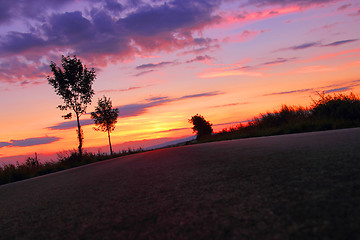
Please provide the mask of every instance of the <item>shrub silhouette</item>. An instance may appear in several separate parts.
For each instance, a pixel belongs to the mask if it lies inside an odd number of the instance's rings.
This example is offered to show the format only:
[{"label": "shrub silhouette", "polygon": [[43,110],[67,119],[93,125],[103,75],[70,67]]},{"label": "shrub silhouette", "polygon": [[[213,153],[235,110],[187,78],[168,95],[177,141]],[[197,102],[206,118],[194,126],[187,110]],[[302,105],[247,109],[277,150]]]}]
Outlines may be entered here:
[{"label": "shrub silhouette", "polygon": [[197,138],[198,140],[203,137],[206,136],[210,135],[213,133],[212,124],[205,120],[204,117],[198,114],[197,114],[193,116],[188,121],[194,125],[192,129],[193,129],[193,132],[197,134]]},{"label": "shrub silhouette", "polygon": [[[64,100],[64,105],[58,105],[59,110],[72,110],[75,114],[77,122],[77,132],[79,143],[78,147],[80,159],[82,155],[83,136],[83,132],[81,128],[79,119],[81,115],[86,113],[87,104],[91,104],[92,98],[94,94],[92,87],[93,82],[96,77],[94,69],[88,70],[75,55],[72,59],[70,56],[62,56],[62,69],[53,62],[51,62],[50,67],[53,73],[53,77],[48,76],[47,78],[50,85],[54,87],[56,94],[60,96]],[[73,113],[64,114],[64,119],[71,119]]]},{"label": "shrub silhouette", "polygon": [[313,99],[312,113],[314,117],[323,118],[329,118],[339,120],[360,121],[360,100],[355,94],[351,93],[348,95],[339,94],[331,95],[325,95],[325,93],[318,93],[320,99],[316,100]]},{"label": "shrub silhouette", "polygon": [[108,99],[104,96],[102,100],[102,98],[98,99],[98,106],[96,106],[95,110],[96,111],[91,113],[91,118],[94,119],[95,123],[97,127],[94,128],[95,130],[100,131],[107,132],[108,134],[108,138],[111,156],[113,154],[110,137],[110,132],[111,132],[115,129],[115,125],[117,122],[118,113],[118,109],[112,109],[112,102],[109,97]]}]

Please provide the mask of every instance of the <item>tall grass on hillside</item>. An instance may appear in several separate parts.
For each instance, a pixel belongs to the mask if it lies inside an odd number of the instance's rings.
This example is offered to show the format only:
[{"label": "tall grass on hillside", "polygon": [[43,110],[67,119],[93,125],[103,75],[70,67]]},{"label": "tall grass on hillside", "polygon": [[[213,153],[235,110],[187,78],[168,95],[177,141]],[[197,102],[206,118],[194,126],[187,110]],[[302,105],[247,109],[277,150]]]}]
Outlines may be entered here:
[{"label": "tall grass on hillside", "polygon": [[231,139],[274,135],[294,133],[336,129],[354,127],[360,127],[360,98],[352,92],[348,95],[341,94],[327,95],[324,93],[318,93],[318,99],[312,99],[312,105],[309,107],[283,105],[280,110],[258,115],[260,116],[254,118],[246,124],[242,124],[223,130],[204,139],[203,142]]},{"label": "tall grass on hillside", "polygon": [[29,157],[24,164],[19,164],[18,162],[15,164],[8,164],[0,167],[0,185],[8,183],[22,180],[55,172],[71,168],[88,164],[105,160],[112,158],[119,157],[136,153],[143,152],[144,150],[140,148],[135,150],[136,149],[123,150],[118,153],[114,153],[112,156],[104,153],[97,153],[97,154],[85,152],[83,153],[81,159],[78,152],[74,150],[72,151],[66,151],[58,153],[58,157],[57,161],[53,161],[42,163],[38,159],[36,153],[34,157]]}]

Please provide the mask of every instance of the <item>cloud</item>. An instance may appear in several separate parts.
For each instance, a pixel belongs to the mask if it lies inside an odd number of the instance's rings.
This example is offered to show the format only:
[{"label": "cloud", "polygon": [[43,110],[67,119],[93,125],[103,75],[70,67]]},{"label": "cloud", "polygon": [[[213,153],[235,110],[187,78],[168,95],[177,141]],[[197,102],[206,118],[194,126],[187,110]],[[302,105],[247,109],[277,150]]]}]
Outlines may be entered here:
[{"label": "cloud", "polygon": [[[77,127],[77,121],[75,120],[71,120],[73,121],[68,121],[62,122],[52,126],[48,127],[47,128],[47,129],[54,130],[65,130],[75,128]],[[81,126],[85,126],[89,125],[94,124],[94,120],[92,119],[86,119],[84,120],[80,120],[80,124]]]},{"label": "cloud", "polygon": [[350,14],[348,15],[351,16],[360,16],[360,8],[357,12]]},{"label": "cloud", "polygon": [[214,59],[208,55],[200,55],[202,56],[197,56],[194,58],[190,60],[186,61],[186,63],[199,62],[197,61],[201,62],[205,62],[209,60],[210,60]]},{"label": "cloud", "polygon": [[348,40],[343,40],[337,41],[327,44],[322,44],[320,41],[316,42],[311,42],[305,43],[298,45],[292,46],[287,48],[283,48],[276,51],[293,50],[301,50],[310,48],[315,47],[334,47],[345,44],[353,42],[358,41],[358,39],[346,39]]},{"label": "cloud", "polygon": [[316,46],[320,46],[320,43],[318,42],[308,42],[310,43],[306,43],[294,46],[293,46],[286,49],[293,50],[300,50],[310,48]]},{"label": "cloud", "polygon": [[0,142],[0,148],[8,146],[11,146],[11,143],[9,142]]},{"label": "cloud", "polygon": [[131,104],[120,106],[118,107],[119,113],[119,117],[132,117],[141,115],[147,112],[147,110],[154,107],[163,105],[169,103],[187,99],[190,99],[204,97],[209,97],[219,95],[223,93],[216,91],[213,92],[209,92],[196,94],[186,95],[177,98],[161,97],[155,97],[148,99],[145,100],[148,102],[143,103]]},{"label": "cloud", "polygon": [[174,99],[174,101],[186,99],[197,98],[201,97],[205,97],[214,96],[222,94],[222,92],[216,91],[212,91],[214,92],[209,92],[197,94],[187,95],[177,98]]},{"label": "cloud", "polygon": [[[113,0],[97,1],[95,6],[91,0],[89,0],[89,8],[85,11],[79,9],[65,13],[62,9],[69,9],[73,2],[69,0],[60,1],[54,0],[38,0],[36,1],[8,1],[2,4],[0,11],[0,24],[10,21],[14,18],[18,21],[35,22],[31,25],[27,24],[24,29],[9,31],[0,37],[0,62],[4,62],[8,57],[22,57],[24,62],[33,70],[29,72],[36,72],[36,66],[27,63],[31,60],[45,59],[50,62],[49,56],[59,52],[71,55],[75,54],[94,64],[103,66],[109,62],[132,58],[137,54],[150,54],[154,51],[164,50],[169,51],[186,48],[207,48],[217,40],[194,36],[207,26],[220,22],[221,18],[216,12],[222,1],[218,0],[174,0],[170,2],[154,1],[147,2],[137,1],[128,1],[123,4]],[[15,72],[18,68],[12,67],[5,78],[16,80],[18,76]],[[144,65],[143,69],[158,66]],[[4,77],[0,75],[0,81],[4,81]]]},{"label": "cloud", "polygon": [[0,142],[0,148],[9,146],[12,147],[23,147],[40,145],[52,143],[57,141],[61,139],[62,138],[56,137],[52,137],[44,136],[46,137],[29,138],[21,140],[11,140],[8,142]]},{"label": "cloud", "polygon": [[339,7],[338,8],[339,11],[342,11],[350,7],[351,6],[353,5],[349,3],[350,4],[345,4]]},{"label": "cloud", "polygon": [[340,92],[347,91],[353,89],[353,87],[351,86],[346,86],[348,87],[344,87],[331,89],[324,91],[324,93],[329,93]]},{"label": "cloud", "polygon": [[266,62],[260,65],[276,65],[288,62],[295,59],[296,58],[277,58],[277,59],[267,62]]},{"label": "cloud", "polygon": [[315,5],[332,2],[334,2],[337,0],[248,0],[246,5],[266,6],[269,5],[280,5],[284,6],[289,5],[296,5],[302,7],[306,7],[310,6]]},{"label": "cloud", "polygon": [[156,68],[162,67],[167,65],[174,64],[174,62],[170,61],[166,61],[168,62],[151,63],[147,64],[143,64],[136,67],[136,69],[141,69]]},{"label": "cloud", "polygon": [[353,42],[358,41],[358,39],[347,39],[349,40],[343,40],[334,42],[327,44],[321,46],[325,47],[330,47],[337,46]]},{"label": "cloud", "polygon": [[[169,103],[189,99],[216,96],[224,93],[217,91],[212,92],[208,92],[196,94],[186,95],[177,98],[161,97],[154,97],[146,99],[144,103],[137,103],[124,105],[116,107],[119,111],[118,117],[121,118],[133,117],[141,115],[147,112],[151,108],[163,105]],[[46,128],[48,129],[55,130],[65,130],[75,128],[77,127],[77,121],[65,121],[67,122],[62,122],[52,126]],[[81,126],[91,125],[95,122],[91,119],[84,120],[80,120]]]},{"label": "cloud", "polygon": [[132,76],[138,77],[152,72],[156,71],[157,70],[152,70],[154,69],[150,70],[143,71]]},{"label": "cloud", "polygon": [[243,67],[219,67],[207,69],[202,72],[198,73],[198,77],[203,78],[216,78],[220,77],[239,76],[247,76],[258,77],[262,76],[262,74],[258,72],[252,72],[248,71],[249,67],[245,67],[241,66]]},{"label": "cloud", "polygon": [[20,82],[21,85],[26,84],[32,83],[34,84],[38,83],[38,79],[46,79],[46,73],[49,69],[49,66],[42,63],[38,61],[26,61],[19,57],[10,57],[1,61],[0,62],[0,82],[12,83],[16,82]]},{"label": "cloud", "polygon": [[118,92],[124,92],[131,91],[144,88],[149,87],[154,85],[152,84],[148,85],[142,86],[135,86],[123,89],[108,89],[97,91],[97,93],[103,93]]},{"label": "cloud", "polygon": [[249,102],[244,102],[242,103],[232,103],[221,105],[213,106],[210,108],[217,108],[230,107],[234,106],[243,105],[249,104]]},{"label": "cloud", "polygon": [[289,94],[300,93],[309,92],[315,90],[312,88],[307,88],[309,89],[304,89],[294,90],[281,92],[277,92],[265,94],[262,96],[266,96],[281,95]]}]

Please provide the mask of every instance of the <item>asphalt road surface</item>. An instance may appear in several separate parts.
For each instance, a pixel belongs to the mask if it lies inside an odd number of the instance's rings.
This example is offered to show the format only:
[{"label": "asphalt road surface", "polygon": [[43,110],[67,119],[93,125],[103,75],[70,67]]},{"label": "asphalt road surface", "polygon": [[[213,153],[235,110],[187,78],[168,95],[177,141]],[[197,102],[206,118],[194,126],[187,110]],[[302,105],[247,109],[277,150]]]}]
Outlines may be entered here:
[{"label": "asphalt road surface", "polygon": [[31,179],[0,186],[0,239],[360,239],[360,129],[341,130],[226,141],[157,150],[114,159]]}]

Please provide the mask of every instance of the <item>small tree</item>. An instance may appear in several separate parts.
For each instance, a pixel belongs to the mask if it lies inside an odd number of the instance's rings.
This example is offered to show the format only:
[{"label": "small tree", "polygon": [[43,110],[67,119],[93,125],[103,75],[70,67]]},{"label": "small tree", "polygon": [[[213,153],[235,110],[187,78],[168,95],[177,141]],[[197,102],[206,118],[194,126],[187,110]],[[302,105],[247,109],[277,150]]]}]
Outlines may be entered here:
[{"label": "small tree", "polygon": [[210,135],[213,133],[212,124],[205,120],[204,117],[198,114],[197,114],[193,116],[188,121],[194,125],[193,128],[192,127],[194,133],[196,132],[198,140],[203,137],[209,135]]},{"label": "small tree", "polygon": [[[75,114],[77,122],[77,131],[79,143],[78,149],[80,158],[82,157],[83,133],[81,128],[79,119],[82,114],[86,113],[87,104],[91,104],[92,98],[94,94],[92,87],[93,82],[96,77],[94,69],[88,70],[75,55],[72,59],[70,56],[62,56],[62,69],[53,62],[51,62],[50,67],[53,74],[53,77],[48,76],[47,78],[50,85],[54,87],[56,94],[60,96],[64,101],[64,105],[58,105],[59,109],[64,111],[69,109],[73,111]],[[65,119],[71,119],[73,113],[71,113],[61,116]]]},{"label": "small tree", "polygon": [[95,130],[100,131],[107,132],[108,134],[108,138],[111,156],[113,154],[110,137],[110,132],[111,132],[115,129],[115,125],[117,122],[118,112],[118,108],[112,109],[112,102],[109,97],[108,99],[104,96],[102,100],[102,98],[98,99],[98,105],[95,109],[95,110],[96,111],[91,113],[91,118],[94,119],[95,123],[97,127],[94,128]]}]

